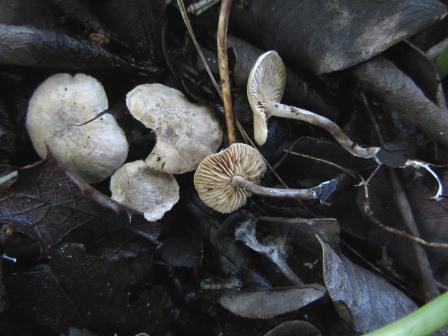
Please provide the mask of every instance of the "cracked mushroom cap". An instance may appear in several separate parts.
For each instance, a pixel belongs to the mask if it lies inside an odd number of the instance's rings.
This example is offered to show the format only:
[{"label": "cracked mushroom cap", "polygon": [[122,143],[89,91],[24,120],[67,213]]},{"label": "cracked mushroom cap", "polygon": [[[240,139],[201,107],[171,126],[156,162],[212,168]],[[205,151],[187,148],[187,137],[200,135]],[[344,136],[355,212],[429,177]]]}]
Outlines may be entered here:
[{"label": "cracked mushroom cap", "polygon": [[126,100],[128,108],[132,115],[147,127],[154,130],[157,140],[155,147],[146,159],[146,163],[154,169],[168,173],[180,174],[192,171],[197,167],[200,161],[209,155],[215,153],[221,144],[223,136],[223,132],[218,121],[214,116],[211,109],[191,103],[181,92],[175,89],[157,83],[140,85],[127,94]]},{"label": "cracked mushroom cap", "polygon": [[266,104],[280,102],[284,94],[286,82],[286,71],[284,63],[276,51],[268,51],[259,57],[251,70],[248,80],[247,89],[247,94],[249,103],[253,112],[254,126],[254,137],[258,145],[262,145],[266,142],[268,130],[267,125],[270,115],[266,108]]},{"label": "cracked mushroom cap", "polygon": [[124,165],[117,170],[111,178],[110,189],[112,193],[112,199],[125,205],[139,212],[143,213],[145,218],[149,221],[155,221],[162,218],[179,200],[179,187],[177,181],[173,175],[153,170],[142,160],[138,160]]},{"label": "cracked mushroom cap", "polygon": [[257,184],[263,176],[266,170],[266,165],[260,153],[254,148],[248,145],[237,143],[218,153],[209,156],[200,163],[194,175],[194,185],[202,201],[212,208],[222,213],[230,213],[245,205],[249,194],[245,189],[232,185],[232,177],[239,176]]},{"label": "cracked mushroom cap", "polygon": [[26,125],[30,138],[37,153],[43,160],[47,154],[47,146],[51,149],[52,153],[61,161],[68,170],[79,176],[89,183],[98,182],[110,176],[125,161],[128,151],[128,144],[124,133],[117,123],[113,116],[107,113],[92,121],[99,114],[108,109],[108,101],[103,86],[94,78],[84,74],[77,74],[73,76],[69,74],[56,74],[44,81],[36,90],[30,100],[27,114]]}]

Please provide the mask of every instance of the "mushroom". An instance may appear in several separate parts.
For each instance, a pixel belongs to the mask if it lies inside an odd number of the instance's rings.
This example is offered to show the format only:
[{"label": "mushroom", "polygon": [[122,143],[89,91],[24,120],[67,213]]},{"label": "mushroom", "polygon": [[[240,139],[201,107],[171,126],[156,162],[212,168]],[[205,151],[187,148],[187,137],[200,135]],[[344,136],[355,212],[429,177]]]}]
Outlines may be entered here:
[{"label": "mushroom", "polygon": [[164,173],[154,170],[147,166],[143,160],[138,160],[124,165],[117,170],[111,178],[110,189],[112,193],[112,199],[125,205],[139,212],[143,213],[145,218],[149,221],[154,221],[162,218],[166,212],[170,210],[179,200],[179,187],[177,182],[173,175]]},{"label": "mushroom", "polygon": [[353,142],[336,123],[327,118],[303,109],[286,105],[280,103],[284,93],[286,81],[286,76],[285,65],[276,51],[268,51],[260,56],[257,60],[250,73],[247,86],[247,94],[250,105],[253,111],[254,121],[254,134],[256,142],[261,146],[267,141],[267,122],[271,116],[300,120],[325,129],[332,134],[342,147],[355,156],[365,158],[374,158],[380,149],[379,147],[363,147]]},{"label": "mushroom", "polygon": [[154,130],[157,140],[155,147],[145,160],[148,166],[160,171],[173,174],[180,174],[194,170],[202,159],[216,151],[222,143],[223,132],[218,121],[209,108],[191,103],[180,91],[163,85],[155,83],[139,85],[126,95],[127,106],[132,115],[147,127]]},{"label": "mushroom", "polygon": [[37,153],[43,160],[47,154],[47,146],[69,171],[79,176],[89,183],[99,182],[108,177],[125,161],[128,151],[128,144],[124,133],[112,115],[107,113],[98,115],[108,109],[108,101],[103,86],[94,78],[84,74],[77,74],[73,76],[69,74],[55,74],[43,82],[35,91],[29,103],[26,121],[26,125],[30,138]]},{"label": "mushroom", "polygon": [[308,189],[285,189],[271,188],[258,185],[266,170],[266,165],[260,153],[254,148],[245,144],[237,143],[232,145],[220,152],[206,157],[199,165],[194,176],[194,184],[200,198],[205,203],[210,207],[222,213],[230,213],[238,209],[246,204],[248,196],[252,194],[277,198],[287,198],[304,200],[323,199],[328,197],[329,193],[327,187],[331,181],[326,181],[315,187]]}]

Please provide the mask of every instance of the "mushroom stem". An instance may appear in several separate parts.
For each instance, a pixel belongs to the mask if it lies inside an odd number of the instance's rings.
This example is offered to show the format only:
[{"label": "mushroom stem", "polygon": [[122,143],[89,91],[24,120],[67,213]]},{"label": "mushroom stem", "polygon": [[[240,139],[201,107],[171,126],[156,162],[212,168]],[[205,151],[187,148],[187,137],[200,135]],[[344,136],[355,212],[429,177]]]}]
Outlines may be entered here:
[{"label": "mushroom stem", "polygon": [[329,119],[307,110],[274,102],[267,103],[266,109],[272,116],[300,120],[325,129],[332,134],[336,141],[344,148],[353,155],[362,158],[374,158],[380,149],[379,147],[363,147],[357,144],[350,139],[338,125]]},{"label": "mushroom stem", "polygon": [[238,187],[243,188],[250,192],[254,194],[276,198],[287,198],[305,200],[311,200],[319,198],[317,193],[312,189],[283,189],[273,188],[261,186],[248,180],[241,176],[234,176],[231,181],[232,185]]}]

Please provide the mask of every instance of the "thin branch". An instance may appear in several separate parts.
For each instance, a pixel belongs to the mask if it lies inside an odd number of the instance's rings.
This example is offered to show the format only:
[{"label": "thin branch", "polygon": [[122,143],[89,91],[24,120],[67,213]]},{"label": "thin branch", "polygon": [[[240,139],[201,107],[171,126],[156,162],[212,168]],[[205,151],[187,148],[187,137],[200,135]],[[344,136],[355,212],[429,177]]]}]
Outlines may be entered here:
[{"label": "thin branch", "polygon": [[221,91],[218,84],[213,76],[213,75],[206,61],[205,57],[199,44],[195,36],[190,22],[188,16],[186,8],[183,0],[177,0],[178,6],[180,10],[181,14],[181,15],[186,26],[188,32],[198,54],[215,89],[219,96],[222,97]]},{"label": "thin branch", "polygon": [[343,167],[337,164],[327,160],[308,155],[286,149],[283,151],[291,155],[303,157],[309,159],[326,164],[339,170],[348,175],[356,180],[361,180],[360,175],[353,171],[349,169]]},{"label": "thin branch", "polygon": [[393,234],[398,235],[407,239],[411,241],[428,247],[437,248],[448,248],[448,243],[429,242],[421,238],[415,236],[407,232],[394,228],[388,226],[382,223],[376,216],[371,208],[368,187],[367,183],[364,183],[363,186],[364,190],[363,195],[364,193],[363,211],[367,218],[371,220],[372,222],[383,230]]},{"label": "thin branch", "polygon": [[[410,203],[398,177],[394,169],[388,168],[389,174],[392,184],[395,202],[400,212],[404,224],[411,233],[411,234],[405,232],[395,233],[404,237],[411,238],[422,278],[422,285],[426,302],[441,294],[438,290],[431,266],[426,252],[421,245],[431,246],[428,243],[419,237],[420,235],[416,221],[414,217]],[[361,95],[372,123],[373,124],[378,137],[382,145],[384,145],[384,139],[382,135],[381,130],[377,121],[363,92]],[[393,232],[385,228],[383,224],[382,228],[390,232]]]},{"label": "thin branch", "polygon": [[230,82],[228,66],[227,47],[227,36],[228,24],[232,0],[222,0],[220,9],[217,34],[217,47],[219,71],[221,81],[222,97],[224,108],[227,133],[229,144],[233,144],[236,143],[236,137],[235,122],[233,114]]}]

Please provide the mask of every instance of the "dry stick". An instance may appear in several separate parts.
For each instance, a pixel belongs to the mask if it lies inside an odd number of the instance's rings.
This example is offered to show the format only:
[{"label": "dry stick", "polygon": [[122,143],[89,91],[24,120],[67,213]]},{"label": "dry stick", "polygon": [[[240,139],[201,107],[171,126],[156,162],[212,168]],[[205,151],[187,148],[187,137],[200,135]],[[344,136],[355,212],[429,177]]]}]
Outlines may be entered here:
[{"label": "dry stick", "polygon": [[222,96],[221,93],[219,86],[214,77],[210,69],[200,46],[194,34],[190,21],[189,22],[187,11],[184,4],[183,0],[177,0],[178,5],[184,22],[191,39],[192,39],[193,43],[198,54],[214,87],[218,94],[218,95]]},{"label": "dry stick", "polygon": [[[413,214],[412,209],[406,194],[396,173],[392,168],[388,169],[393,188],[395,202],[398,207],[404,222],[408,229],[415,237],[419,237],[420,235],[416,221]],[[426,301],[432,300],[440,294],[436,282],[434,278],[432,269],[427,256],[426,252],[421,245],[414,243],[414,247],[420,266],[422,278],[424,293]]]},{"label": "dry stick", "polygon": [[382,223],[375,215],[373,211],[370,206],[369,193],[367,183],[363,185],[364,189],[364,207],[363,211],[373,223],[383,230],[393,234],[398,235],[407,239],[415,243],[434,248],[448,248],[448,243],[443,243],[429,242],[421,238],[415,236],[407,232],[394,228],[388,226]]},{"label": "dry stick", "polygon": [[284,150],[284,152],[294,155],[318,161],[338,169],[345,173],[354,178],[358,178],[362,180],[361,184],[364,188],[364,194],[365,206],[364,211],[373,222],[382,229],[386,231],[403,237],[409,240],[420,244],[426,246],[434,248],[448,248],[448,243],[443,243],[429,242],[421,238],[412,235],[404,231],[390,227],[384,224],[376,218],[373,212],[370,207],[370,200],[369,196],[368,185],[371,179],[382,166],[379,164],[375,170],[367,180],[363,180],[362,176],[351,170],[338,165],[332,162],[312,156],[299,153],[289,150]]},{"label": "dry stick", "polygon": [[[418,227],[413,214],[412,209],[406,194],[396,173],[392,168],[388,168],[389,174],[392,184],[395,202],[399,210],[405,225],[414,237],[419,239],[420,234],[419,233]],[[426,301],[429,301],[438,296],[440,293],[430,264],[426,252],[421,245],[414,240],[412,244],[415,251],[422,278],[423,293]],[[381,144],[384,146],[384,139],[376,119],[364,94],[362,94],[362,98]]]},{"label": "dry stick", "polygon": [[232,0],[222,0],[220,9],[217,34],[217,47],[218,57],[219,73],[221,81],[222,98],[224,107],[226,125],[229,144],[233,144],[236,143],[236,136],[235,123],[232,108],[232,101],[228,66],[227,47],[227,30]]}]

